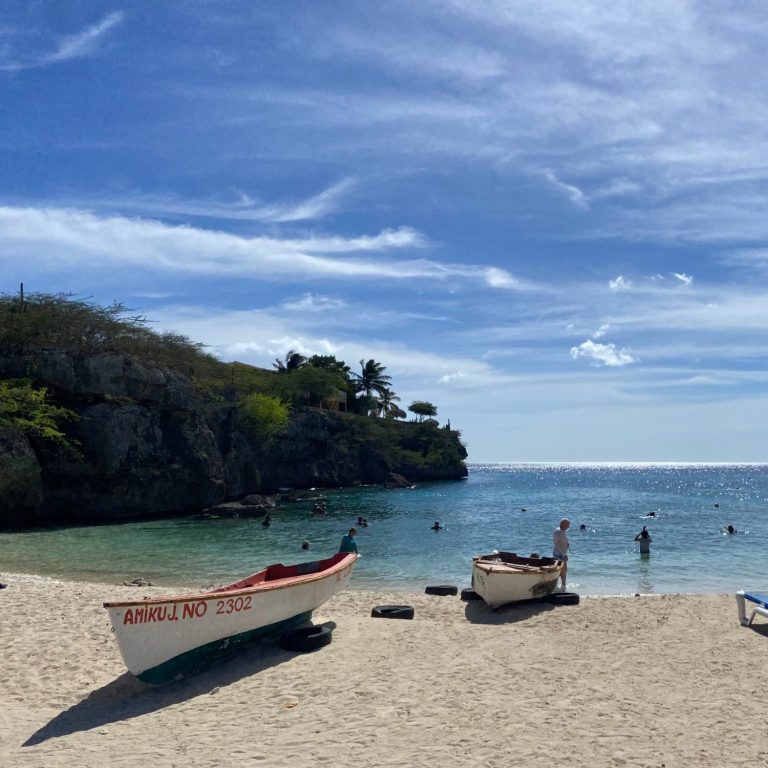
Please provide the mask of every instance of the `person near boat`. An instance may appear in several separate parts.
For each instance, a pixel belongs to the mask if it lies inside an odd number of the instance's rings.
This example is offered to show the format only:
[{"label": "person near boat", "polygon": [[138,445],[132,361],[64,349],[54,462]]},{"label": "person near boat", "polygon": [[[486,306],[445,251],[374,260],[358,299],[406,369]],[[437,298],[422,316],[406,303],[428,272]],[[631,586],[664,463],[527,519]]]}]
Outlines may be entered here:
[{"label": "person near boat", "polygon": [[565,590],[566,582],[568,555],[570,547],[568,538],[566,532],[570,526],[570,519],[563,518],[553,533],[553,558],[561,560],[563,564],[561,572],[561,586]]},{"label": "person near boat", "polygon": [[642,530],[635,538],[635,541],[639,542],[640,554],[650,554],[650,545],[652,541],[645,525]]},{"label": "person near boat", "polygon": [[343,536],[340,544],[339,551],[341,553],[347,553],[351,552],[358,553],[357,545],[354,537],[357,532],[355,527],[350,528],[348,533]]}]

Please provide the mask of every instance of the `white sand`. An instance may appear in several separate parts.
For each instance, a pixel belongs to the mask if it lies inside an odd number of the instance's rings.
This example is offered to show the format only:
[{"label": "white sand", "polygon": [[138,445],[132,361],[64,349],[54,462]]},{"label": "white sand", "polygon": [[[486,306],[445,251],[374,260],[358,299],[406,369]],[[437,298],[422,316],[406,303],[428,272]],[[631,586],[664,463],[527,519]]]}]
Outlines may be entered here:
[{"label": "white sand", "polygon": [[[0,767],[64,768],[275,766],[542,766],[631,766],[724,768],[768,765],[768,691],[763,660],[768,649],[768,628],[740,628],[733,596],[677,596],[626,598],[584,598],[577,607],[532,606],[492,613],[480,603],[464,603],[457,597],[347,591],[316,612],[315,623],[334,621],[333,644],[311,654],[291,654],[272,644],[253,647],[232,661],[188,680],[153,689],[126,673],[101,601],[163,593],[162,589],[59,582],[0,574],[9,587],[0,592]],[[408,602],[417,610],[413,621],[370,618],[373,605]]]}]

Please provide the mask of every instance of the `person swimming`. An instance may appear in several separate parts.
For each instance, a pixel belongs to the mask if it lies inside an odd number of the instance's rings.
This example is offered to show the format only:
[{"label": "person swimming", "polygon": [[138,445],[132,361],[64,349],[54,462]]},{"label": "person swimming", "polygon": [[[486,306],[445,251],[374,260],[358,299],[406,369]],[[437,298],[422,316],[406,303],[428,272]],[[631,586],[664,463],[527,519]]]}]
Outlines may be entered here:
[{"label": "person swimming", "polygon": [[440,523],[437,519],[431,529],[437,531],[442,529],[443,527]]},{"label": "person swimming", "polygon": [[271,517],[270,515],[266,515],[261,524],[264,528],[272,526],[271,525]]},{"label": "person swimming", "polygon": [[737,531],[734,527],[733,525],[729,524],[723,531],[729,534],[733,534],[737,533]]}]

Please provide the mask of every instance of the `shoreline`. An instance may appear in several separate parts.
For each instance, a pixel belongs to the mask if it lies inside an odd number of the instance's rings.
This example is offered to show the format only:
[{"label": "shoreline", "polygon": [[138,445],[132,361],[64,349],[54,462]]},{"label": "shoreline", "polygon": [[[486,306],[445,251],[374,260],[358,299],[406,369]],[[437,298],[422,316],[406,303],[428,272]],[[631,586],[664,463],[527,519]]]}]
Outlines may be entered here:
[{"label": "shoreline", "polygon": [[[9,587],[0,591],[4,683],[0,690],[0,764],[23,768],[128,768],[145,761],[161,768],[184,765],[200,768],[229,765],[313,768],[319,762],[335,766],[421,766],[481,764],[496,768],[515,762],[550,761],[577,767],[620,766],[717,768],[765,763],[768,757],[762,685],[755,672],[768,647],[768,623],[741,628],[733,595],[653,595],[629,600],[624,597],[584,597],[578,606],[524,605],[496,612],[453,595],[445,597],[383,590],[346,590],[316,611],[313,620],[333,628],[333,643],[313,653],[293,654],[268,641],[244,649],[236,658],[189,679],[154,689],[126,672],[102,605],[104,599],[169,593],[164,587],[130,587],[2,574]],[[407,602],[416,610],[412,622],[371,618],[372,606]]]},{"label": "shoreline", "polygon": [[[204,591],[219,585],[199,586],[191,586],[187,584],[172,584],[157,582],[150,582],[145,585],[89,579],[30,573],[0,572],[0,583],[7,583],[14,579],[22,581],[42,582],[46,581],[59,584],[86,585],[95,587],[129,589],[153,589],[160,590],[165,594],[184,594],[188,592]],[[749,585],[735,586],[732,592],[658,592],[592,593],[581,591],[570,586],[566,591],[578,593],[581,598],[598,599],[608,599],[670,597],[711,597],[732,596],[739,589],[749,589]],[[424,594],[424,587],[405,588],[401,585],[382,585],[375,589],[368,586],[357,587],[351,582],[346,591],[368,593],[385,593],[415,596]],[[459,590],[471,586],[456,584]]]}]

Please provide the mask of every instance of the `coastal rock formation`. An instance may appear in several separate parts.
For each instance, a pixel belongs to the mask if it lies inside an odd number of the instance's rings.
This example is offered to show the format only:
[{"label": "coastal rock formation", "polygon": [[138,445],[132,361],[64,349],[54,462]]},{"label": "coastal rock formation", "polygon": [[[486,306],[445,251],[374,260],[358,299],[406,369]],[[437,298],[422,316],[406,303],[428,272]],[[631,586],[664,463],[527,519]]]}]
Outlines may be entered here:
[{"label": "coastal rock formation", "polygon": [[388,474],[388,475],[384,482],[384,486],[388,488],[407,488],[412,487],[413,483],[401,475],[393,472]]},{"label": "coastal rock formation", "polygon": [[43,500],[43,489],[41,475],[41,467],[29,440],[22,434],[0,431],[0,525],[8,527],[33,524],[37,523]]},{"label": "coastal rock formation", "polygon": [[[393,471],[415,481],[455,479],[466,477],[466,452],[456,432],[430,424],[407,423],[308,408],[294,412],[288,427],[269,441],[251,433],[242,422],[237,404],[202,394],[180,373],[121,354],[72,354],[46,349],[30,359],[0,358],[0,378],[28,377],[47,389],[54,403],[75,412],[79,418],[65,427],[68,439],[78,442],[80,455],[6,429],[0,431],[0,527],[78,522],[99,522],[198,512],[254,494],[274,493],[280,488],[336,487],[384,482]],[[250,499],[238,513],[263,514],[269,505],[262,499]]]}]

